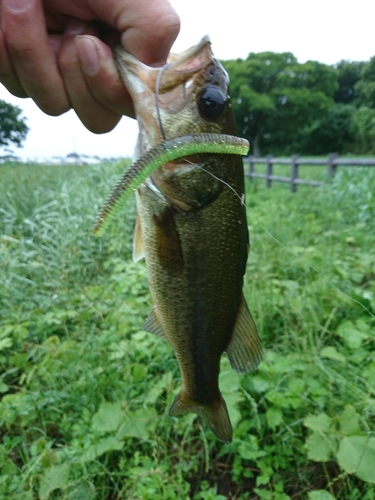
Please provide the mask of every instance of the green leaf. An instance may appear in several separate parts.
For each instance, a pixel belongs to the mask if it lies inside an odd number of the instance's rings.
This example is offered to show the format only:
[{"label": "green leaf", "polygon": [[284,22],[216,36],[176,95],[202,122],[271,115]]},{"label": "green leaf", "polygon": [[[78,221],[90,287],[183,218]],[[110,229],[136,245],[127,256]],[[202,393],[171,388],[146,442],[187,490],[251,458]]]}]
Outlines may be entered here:
[{"label": "green leaf", "polygon": [[307,449],[307,454],[309,459],[315,461],[320,462],[324,462],[329,460],[332,452],[331,445],[327,437],[322,434],[317,432],[313,432],[312,435],[307,438],[305,445]]},{"label": "green leaf", "polygon": [[342,354],[338,352],[336,348],[331,346],[328,346],[321,349],[320,353],[320,357],[334,360],[344,363],[346,363],[346,357]]},{"label": "green leaf", "polygon": [[269,386],[269,382],[260,376],[253,376],[251,380],[254,390],[258,393],[266,392],[268,390]]},{"label": "green leaf", "polygon": [[0,341],[0,351],[4,350],[5,349],[10,348],[12,345],[12,339],[10,338],[5,338],[1,340]]},{"label": "green leaf", "polygon": [[136,363],[132,370],[132,374],[135,381],[139,381],[140,380],[146,376],[148,370],[147,366],[143,364],[138,363]]},{"label": "green leaf", "polygon": [[370,438],[363,436],[350,436],[342,439],[337,456],[339,465],[348,473],[353,473],[360,479],[371,483],[375,483],[375,438]]},{"label": "green leaf", "polygon": [[122,402],[117,402],[113,403],[105,402],[100,407],[97,413],[93,416],[92,421],[92,426],[95,431],[103,433],[108,432],[115,432],[119,427],[125,417],[125,413],[122,407]]},{"label": "green leaf", "polygon": [[96,443],[88,447],[85,451],[82,456],[82,461],[91,461],[105,453],[116,450],[120,450],[124,447],[124,442],[119,441],[115,436],[110,436],[112,437],[107,437],[99,439]]},{"label": "green leaf", "polygon": [[164,390],[168,390],[172,385],[173,377],[172,372],[168,371],[157,381],[149,391],[146,396],[144,402],[147,404],[154,404],[160,396]]},{"label": "green leaf", "polygon": [[316,490],[308,493],[308,500],[335,500],[335,497],[334,497],[328,492],[324,490]]},{"label": "green leaf", "polygon": [[274,407],[271,407],[267,409],[266,414],[266,420],[269,427],[274,430],[277,426],[281,424],[283,418],[283,414],[282,411]]},{"label": "green leaf", "polygon": [[273,498],[273,493],[270,491],[263,489],[258,488],[254,488],[254,492],[258,495],[261,500],[272,500]]},{"label": "green leaf", "polygon": [[68,482],[69,478],[70,466],[67,462],[63,464],[59,465],[46,469],[41,479],[39,491],[39,500],[47,500],[51,492],[58,489],[65,487]]},{"label": "green leaf", "polygon": [[373,389],[375,392],[375,363],[371,363],[363,372],[362,374],[365,379],[366,379],[368,383]]},{"label": "green leaf", "polygon": [[331,424],[331,419],[328,415],[324,413],[320,413],[319,415],[309,415],[305,418],[304,423],[305,426],[315,431],[328,432]]},{"label": "green leaf", "polygon": [[82,481],[80,483],[72,485],[72,486],[67,493],[66,500],[95,500],[96,495],[95,491],[95,487],[91,484],[87,484],[87,483]]},{"label": "green leaf", "polygon": [[255,460],[264,456],[268,455],[268,453],[262,450],[259,450],[259,447],[255,438],[251,437],[254,438],[250,441],[252,442],[242,441],[240,444],[238,448],[239,455],[240,455],[242,459],[247,460]]},{"label": "green leaf", "polygon": [[361,430],[359,424],[359,414],[357,413],[352,405],[347,405],[342,413],[339,418],[341,431],[345,436],[356,435],[361,434]]},{"label": "green leaf", "polygon": [[2,382],[0,382],[0,393],[4,393],[8,391],[9,390],[9,386],[6,384]]},{"label": "green leaf", "polygon": [[126,420],[122,424],[118,431],[117,435],[118,439],[122,439],[125,437],[133,437],[143,439],[148,439],[150,433],[154,431],[155,426],[154,415],[148,410],[140,409],[135,412],[131,414],[128,414]]},{"label": "green leaf", "polygon": [[345,321],[339,325],[336,332],[345,342],[349,348],[353,349],[357,349],[362,346],[363,341],[368,339],[369,335],[361,330],[355,325],[350,321]]}]

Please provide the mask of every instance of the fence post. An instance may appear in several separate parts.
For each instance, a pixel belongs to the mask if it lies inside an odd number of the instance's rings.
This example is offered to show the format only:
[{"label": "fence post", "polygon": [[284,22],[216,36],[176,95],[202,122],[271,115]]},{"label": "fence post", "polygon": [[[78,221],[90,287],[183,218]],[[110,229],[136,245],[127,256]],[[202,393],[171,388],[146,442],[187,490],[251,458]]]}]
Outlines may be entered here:
[{"label": "fence post", "polygon": [[291,171],[290,188],[291,192],[295,192],[297,189],[297,185],[295,181],[298,177],[298,172],[299,166],[297,162],[299,156],[300,155],[296,154],[291,156]]},{"label": "fence post", "polygon": [[253,178],[254,168],[254,155],[250,155],[249,158],[249,178],[251,182]]},{"label": "fence post", "polygon": [[334,176],[337,170],[337,165],[334,165],[333,161],[339,156],[338,153],[330,153],[328,156],[328,177],[332,179]]},{"label": "fence post", "polygon": [[266,174],[266,187],[269,188],[271,187],[272,183],[272,179],[270,179],[270,175],[271,177],[273,173],[273,166],[272,161],[271,161],[273,157],[272,155],[268,155],[266,159],[267,159],[266,169],[267,167]]}]

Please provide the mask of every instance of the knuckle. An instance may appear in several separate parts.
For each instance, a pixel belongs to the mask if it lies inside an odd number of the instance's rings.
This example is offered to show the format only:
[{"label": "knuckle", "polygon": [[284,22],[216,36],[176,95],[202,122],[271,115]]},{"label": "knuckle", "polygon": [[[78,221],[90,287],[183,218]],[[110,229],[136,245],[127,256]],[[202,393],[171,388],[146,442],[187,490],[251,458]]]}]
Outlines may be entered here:
[{"label": "knuckle", "polygon": [[151,20],[152,24],[152,34],[155,40],[174,40],[177,36],[180,30],[180,20],[177,14],[173,12],[169,12],[162,17],[157,24],[154,19]]}]

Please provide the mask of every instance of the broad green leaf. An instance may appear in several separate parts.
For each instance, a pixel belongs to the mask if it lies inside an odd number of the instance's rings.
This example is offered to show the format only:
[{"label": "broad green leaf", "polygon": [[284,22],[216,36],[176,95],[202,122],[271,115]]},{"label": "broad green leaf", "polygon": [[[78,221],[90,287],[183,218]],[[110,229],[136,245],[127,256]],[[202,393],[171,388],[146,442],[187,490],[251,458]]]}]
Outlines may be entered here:
[{"label": "broad green leaf", "polygon": [[4,393],[8,391],[9,390],[9,386],[6,384],[2,382],[0,382],[0,393]]},{"label": "broad green leaf", "polygon": [[318,432],[313,432],[313,434],[307,438],[305,445],[307,449],[307,454],[309,459],[315,461],[320,462],[324,462],[329,460],[332,452],[331,445],[327,437],[322,434]]},{"label": "broad green leaf", "polygon": [[122,424],[118,431],[117,435],[118,439],[122,439],[126,437],[133,437],[143,439],[149,439],[149,434],[153,432],[155,427],[154,414],[147,410],[141,408],[135,412],[127,414],[127,418]]},{"label": "broad green leaf", "polygon": [[263,489],[258,488],[254,488],[254,492],[258,495],[261,500],[272,500],[273,498],[273,493],[270,491]]},{"label": "broad green leaf", "polygon": [[71,487],[67,493],[66,500],[95,500],[96,495],[95,491],[95,487],[91,484],[87,484],[87,483],[82,481],[81,483],[75,484]]},{"label": "broad green leaf", "polygon": [[132,372],[132,374],[135,381],[139,381],[140,380],[144,377],[146,376],[148,370],[147,366],[143,364],[138,363],[133,367]]},{"label": "broad green leaf", "polygon": [[115,432],[119,427],[125,417],[125,413],[122,407],[122,402],[117,402],[113,403],[105,402],[100,407],[97,413],[93,416],[92,421],[92,426],[95,431],[103,433],[108,432]]},{"label": "broad green leaf", "polygon": [[4,350],[5,349],[10,348],[12,345],[12,339],[8,337],[9,338],[5,338],[1,340],[0,341],[0,351]]},{"label": "broad green leaf", "polygon": [[355,325],[350,321],[345,321],[339,325],[336,332],[346,343],[349,348],[354,349],[361,347],[363,341],[369,338],[369,335],[361,330]]},{"label": "broad green leaf", "polygon": [[335,500],[335,497],[334,497],[328,492],[324,490],[316,490],[308,493],[308,500]]},{"label": "broad green leaf", "polygon": [[10,458],[6,458],[4,462],[2,463],[0,463],[2,476],[3,475],[14,475],[18,473],[18,468]]},{"label": "broad green leaf", "polygon": [[363,372],[362,374],[369,384],[373,389],[375,392],[375,363],[371,363]]},{"label": "broad green leaf", "polygon": [[314,431],[320,431],[325,432],[329,430],[331,423],[331,419],[328,415],[324,413],[321,413],[317,415],[309,415],[305,418],[304,423],[305,426],[313,430]]},{"label": "broad green leaf", "polygon": [[219,384],[221,392],[231,392],[236,391],[240,388],[241,380],[241,376],[229,367],[225,370],[220,373],[219,380]]},{"label": "broad green leaf", "polygon": [[359,424],[359,414],[357,413],[352,405],[347,405],[342,413],[339,418],[341,431],[345,436],[356,435],[361,434],[361,430]]},{"label": "broad green leaf", "polygon": [[282,411],[277,408],[273,407],[271,407],[267,409],[266,413],[266,417],[267,423],[270,428],[274,430],[282,421],[283,415]]},{"label": "broad green leaf", "polygon": [[91,461],[105,453],[116,450],[120,450],[124,447],[124,442],[119,441],[115,436],[110,436],[112,437],[107,437],[99,439],[96,443],[88,447],[82,455],[82,459],[85,463],[85,461]]},{"label": "broad green leaf", "polygon": [[260,376],[255,376],[251,378],[251,382],[254,388],[254,389],[257,393],[261,393],[267,391],[269,387],[269,382]]},{"label": "broad green leaf", "polygon": [[375,483],[375,437],[355,436],[342,438],[337,456],[339,465],[348,473],[353,473],[360,479],[371,483]]},{"label": "broad green leaf", "polygon": [[268,455],[268,453],[262,450],[259,450],[259,446],[255,437],[250,435],[251,440],[250,442],[246,441],[241,442],[238,448],[238,452],[242,459],[249,460],[254,460],[261,457]]},{"label": "broad green leaf", "polygon": [[147,404],[154,404],[160,396],[164,390],[168,390],[172,385],[173,377],[172,372],[169,371],[162,376],[154,385],[149,391],[146,396],[144,402]]},{"label": "broad green leaf", "polygon": [[241,413],[239,409],[239,404],[244,401],[244,397],[242,393],[238,390],[232,393],[228,392],[221,392],[225,400],[230,418],[233,428],[237,425],[241,418]]},{"label": "broad green leaf", "polygon": [[62,464],[46,469],[42,477],[40,482],[39,493],[39,500],[47,500],[52,491],[63,488],[67,485],[69,478],[70,466],[67,462]]},{"label": "broad green leaf", "polygon": [[321,349],[320,354],[321,357],[338,361],[344,363],[346,363],[346,358],[343,354],[339,353],[335,347],[331,346],[328,346]]}]

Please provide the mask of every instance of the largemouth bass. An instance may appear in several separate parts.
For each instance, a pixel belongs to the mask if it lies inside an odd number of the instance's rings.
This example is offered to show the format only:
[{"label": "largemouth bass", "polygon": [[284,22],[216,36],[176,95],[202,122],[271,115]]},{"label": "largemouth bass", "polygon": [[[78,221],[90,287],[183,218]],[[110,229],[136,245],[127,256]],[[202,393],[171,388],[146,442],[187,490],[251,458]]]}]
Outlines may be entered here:
[{"label": "largemouth bass", "polygon": [[[135,261],[145,256],[150,289],[155,305],[142,328],[168,340],[175,351],[182,377],[182,387],[170,410],[171,416],[193,411],[202,416],[218,439],[229,443],[232,438],[232,429],[226,405],[218,386],[221,355],[226,351],[233,369],[242,374],[255,369],[261,358],[261,347],[257,330],[244,298],[242,290],[249,245],[245,206],[241,201],[244,191],[244,175],[241,157],[222,154],[197,154],[168,162],[149,176],[139,187],[136,194],[138,215],[134,234],[133,257]],[[121,75],[132,97],[139,126],[138,151],[140,156],[152,147],[169,139],[190,134],[207,133],[236,135],[236,131],[229,94],[229,78],[221,64],[213,55],[209,39],[205,36],[199,44],[178,55],[171,54],[167,64],[161,69],[146,66],[120,48],[116,49],[116,56]]]}]

